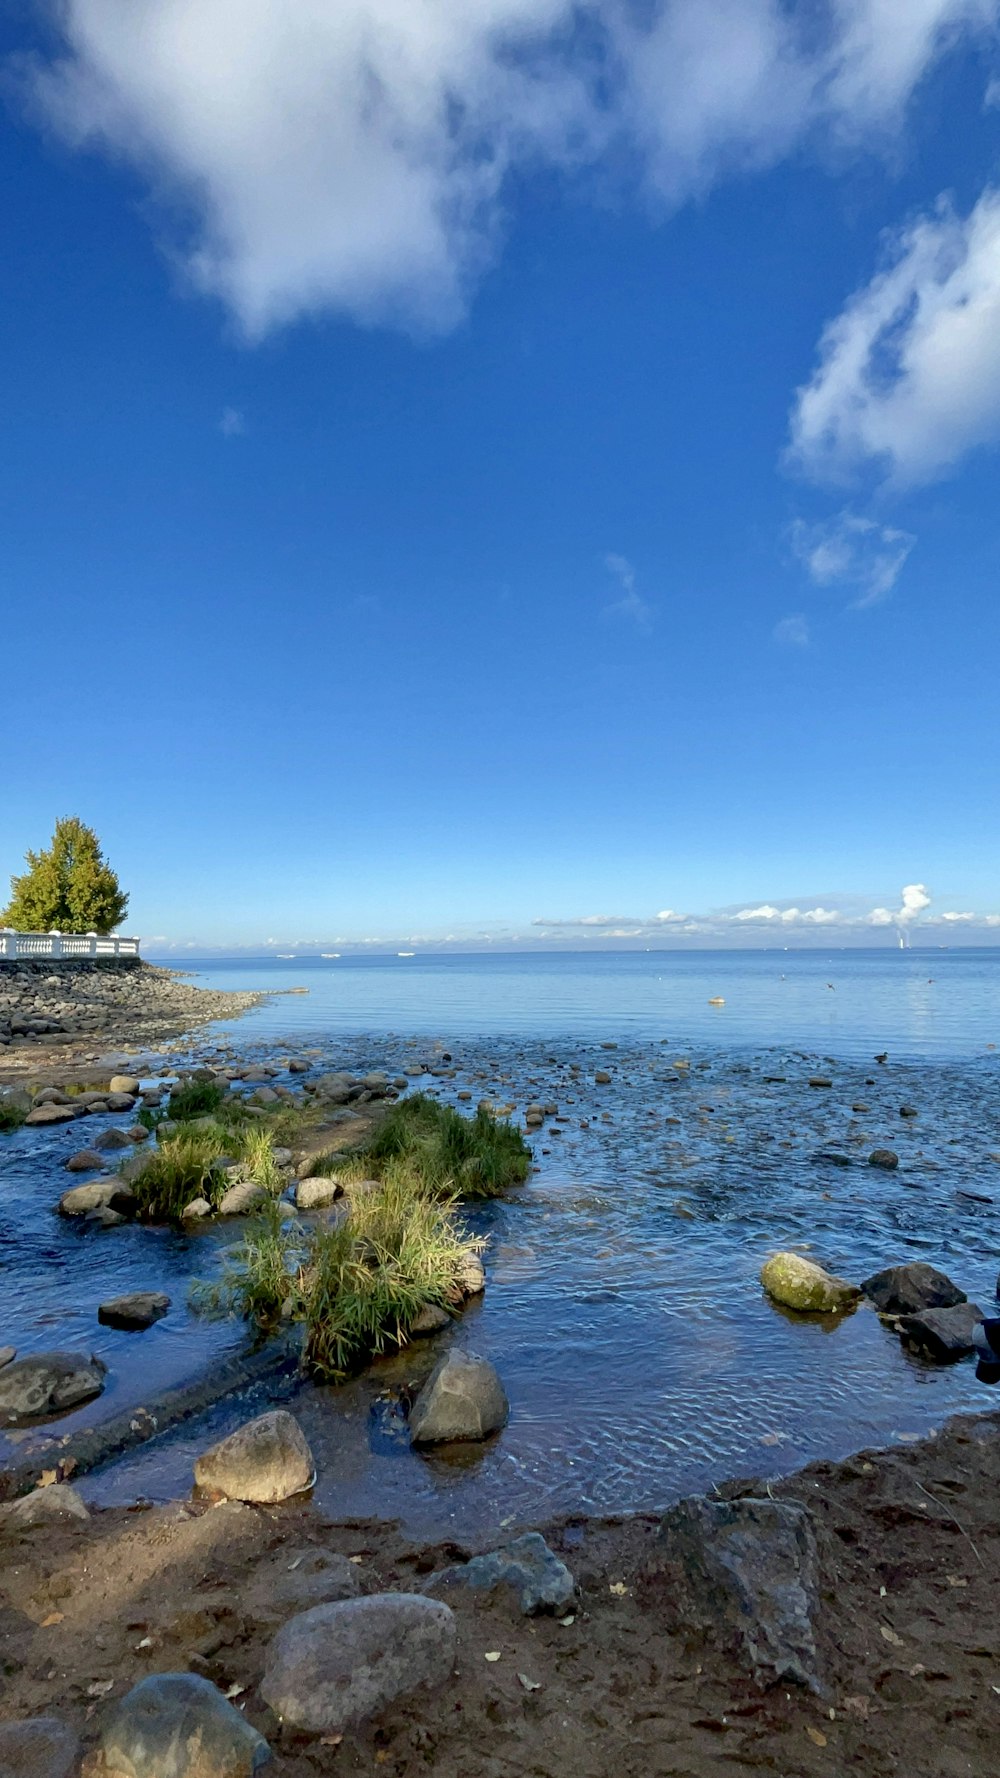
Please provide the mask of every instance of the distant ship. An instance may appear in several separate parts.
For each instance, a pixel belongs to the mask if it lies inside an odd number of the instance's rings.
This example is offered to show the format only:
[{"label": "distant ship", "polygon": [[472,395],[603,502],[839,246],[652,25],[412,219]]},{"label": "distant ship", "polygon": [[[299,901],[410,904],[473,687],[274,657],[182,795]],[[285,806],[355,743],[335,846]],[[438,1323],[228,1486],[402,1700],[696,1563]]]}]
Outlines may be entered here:
[{"label": "distant ship", "polygon": [[399,958],[411,958],[416,954],[411,951],[401,951],[396,953]]},{"label": "distant ship", "polygon": [[340,957],[341,953],[321,953],[321,957],[325,959],[336,959]]},{"label": "distant ship", "polygon": [[280,954],[280,953],[275,956],[280,960],[295,960],[296,954]]}]

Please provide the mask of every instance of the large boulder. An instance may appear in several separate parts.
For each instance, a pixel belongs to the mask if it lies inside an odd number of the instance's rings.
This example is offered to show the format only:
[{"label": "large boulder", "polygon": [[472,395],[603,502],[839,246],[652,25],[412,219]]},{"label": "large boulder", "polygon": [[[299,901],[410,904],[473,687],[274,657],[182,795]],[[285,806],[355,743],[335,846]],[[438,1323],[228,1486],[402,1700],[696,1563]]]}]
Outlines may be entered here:
[{"label": "large boulder", "polygon": [[267,1742],[207,1679],[192,1673],[167,1673],[148,1676],[127,1693],[104,1721],[97,1751],[83,1767],[87,1778],[197,1778],[252,1778],[272,1757]]},{"label": "large boulder", "polygon": [[133,1292],[111,1299],[101,1304],[98,1309],[98,1319],[102,1324],[124,1331],[138,1331],[147,1329],[165,1315],[170,1306],[170,1297],[162,1292]]},{"label": "large boulder", "polygon": [[313,1733],[340,1733],[382,1712],[395,1701],[421,1687],[444,1685],[453,1671],[457,1630],[452,1612],[445,1604],[415,1594],[379,1594],[317,1607],[291,1618],[276,1635],[268,1655],[260,1692],[272,1709],[291,1727]]},{"label": "large boulder", "polygon": [[76,1733],[55,1717],[38,1717],[30,1719],[0,1723],[0,1774],[8,1778],[70,1778],[77,1768],[79,1745]]},{"label": "large boulder", "polygon": [[84,1216],[96,1209],[105,1207],[115,1209],[124,1214],[135,1207],[134,1197],[127,1189],[120,1178],[112,1176],[70,1188],[60,1197],[58,1207],[59,1213],[67,1217]]},{"label": "large boulder", "polygon": [[459,1441],[483,1440],[504,1426],[509,1416],[509,1403],[498,1373],[492,1365],[480,1357],[452,1348],[438,1363],[422,1389],[410,1417],[410,1441],[417,1446]]},{"label": "large boulder", "polygon": [[90,1516],[87,1506],[77,1491],[66,1483],[56,1483],[49,1486],[37,1488],[25,1496],[0,1507],[0,1533],[14,1533],[30,1529],[36,1526],[72,1520],[87,1521]]},{"label": "large boulder", "polygon": [[901,1316],[898,1323],[898,1330],[904,1344],[911,1349],[937,1362],[952,1362],[970,1353],[975,1349],[975,1332],[984,1319],[983,1311],[974,1303],[965,1301],[949,1307],[928,1309]]},{"label": "large boulder", "polygon": [[913,1262],[887,1268],[862,1281],[862,1290],[879,1312],[886,1314],[915,1314],[927,1309],[949,1308],[966,1302],[966,1295],[946,1275],[924,1262]]},{"label": "large boulder", "polygon": [[40,1126],[60,1124],[73,1120],[77,1114],[76,1108],[71,1104],[46,1103],[37,1106],[28,1113],[24,1123],[29,1126]]},{"label": "large boulder", "polygon": [[306,1211],[327,1207],[343,1195],[343,1186],[337,1179],[329,1177],[311,1177],[298,1181],[295,1192],[295,1202],[299,1210]]},{"label": "large boulder", "polygon": [[110,1127],[97,1136],[94,1142],[94,1149],[102,1151],[117,1151],[130,1149],[133,1145],[125,1131],[115,1127]]},{"label": "large boulder", "polygon": [[840,1313],[854,1308],[861,1293],[849,1283],[827,1272],[821,1266],[799,1254],[789,1251],[773,1254],[761,1268],[760,1281],[768,1295],[783,1306],[798,1312]]},{"label": "large boulder", "polygon": [[22,1420],[65,1412],[100,1394],[105,1386],[106,1366],[98,1357],[77,1353],[56,1351],[23,1357],[0,1370],[0,1423],[16,1423]]},{"label": "large boulder", "polygon": [[520,1611],[528,1616],[568,1610],[575,1598],[575,1583],[571,1572],[549,1547],[541,1535],[533,1532],[514,1539],[496,1550],[473,1558],[469,1562],[442,1570],[427,1581],[425,1590],[432,1592],[459,1586],[478,1591],[504,1590],[515,1596]]},{"label": "large boulder", "polygon": [[115,1095],[127,1095],[132,1096],[140,1093],[141,1083],[137,1078],[123,1075],[116,1075],[111,1078],[109,1085],[108,1092]]},{"label": "large boulder", "polygon": [[690,1498],[680,1501],[663,1519],[659,1535],[661,1553],[679,1568],[689,1616],[737,1655],[761,1687],[789,1682],[820,1690],[813,1620],[818,1608],[818,1568],[814,1534],[807,1510],[797,1503],[744,1497],[729,1501]]},{"label": "large boulder", "polygon": [[310,1448],[296,1420],[286,1410],[273,1410],[246,1424],[203,1454],[195,1463],[195,1478],[199,1487],[235,1500],[267,1504],[276,1503],[303,1492],[311,1486],[315,1476],[315,1465]]}]

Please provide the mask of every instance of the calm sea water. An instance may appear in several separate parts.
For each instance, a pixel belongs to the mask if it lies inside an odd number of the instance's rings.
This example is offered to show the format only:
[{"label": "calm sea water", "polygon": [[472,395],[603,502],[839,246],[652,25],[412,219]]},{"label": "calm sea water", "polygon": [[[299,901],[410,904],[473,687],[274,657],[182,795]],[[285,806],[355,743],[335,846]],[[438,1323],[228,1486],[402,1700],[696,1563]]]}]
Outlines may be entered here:
[{"label": "calm sea water", "polygon": [[[320,1499],[332,1513],[395,1515],[417,1533],[481,1534],[559,1512],[652,1509],[734,1473],[778,1473],[810,1458],[920,1434],[955,1410],[992,1402],[968,1363],[940,1370],[909,1357],[868,1308],[837,1322],[781,1313],[760,1292],[758,1268],[774,1246],[796,1245],[855,1280],[889,1262],[920,1257],[941,1265],[984,1307],[993,1301],[1000,1250],[1000,999],[1000,951],[401,959],[212,964],[195,978],[215,986],[309,987],[207,1034],[204,1046],[240,1056],[304,1054],[314,1067],[400,1067],[453,1054],[455,1077],[430,1077],[431,1090],[452,1101],[461,1090],[516,1106],[538,1097],[559,1107],[534,1142],[535,1169],[527,1186],[471,1218],[488,1240],[488,1293],[452,1336],[497,1363],[512,1399],[511,1425],[485,1450],[429,1459],[409,1452],[399,1399],[434,1356],[414,1348],[342,1389],[305,1388],[294,1402],[318,1458]],[[95,1236],[50,1215],[79,1132],[1,1138],[4,1188],[0,1232],[6,1289],[0,1339],[28,1347],[94,1343],[111,1366],[107,1398],[80,1418],[140,1402],[243,1338],[238,1325],[200,1323],[184,1306],[187,1277],[212,1273],[228,1230],[194,1238],[133,1228]],[[86,1481],[86,1492],[104,1501],[183,1494],[198,1450],[250,1411],[241,1399]],[[96,1328],[94,1310],[103,1293],[162,1286],[175,1298],[170,1316],[141,1337]],[[878,1144],[898,1150],[898,1173],[870,1169],[866,1155]]]}]

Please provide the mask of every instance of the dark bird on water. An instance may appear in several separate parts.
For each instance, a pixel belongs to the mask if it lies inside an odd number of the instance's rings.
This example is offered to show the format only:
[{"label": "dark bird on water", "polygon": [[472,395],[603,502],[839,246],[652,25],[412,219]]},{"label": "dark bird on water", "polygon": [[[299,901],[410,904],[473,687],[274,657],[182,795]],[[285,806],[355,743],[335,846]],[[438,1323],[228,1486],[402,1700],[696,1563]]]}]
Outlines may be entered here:
[{"label": "dark bird on water", "polygon": [[876,1055],[874,1058],[878,1064],[884,1064],[888,1058],[888,1051]]}]

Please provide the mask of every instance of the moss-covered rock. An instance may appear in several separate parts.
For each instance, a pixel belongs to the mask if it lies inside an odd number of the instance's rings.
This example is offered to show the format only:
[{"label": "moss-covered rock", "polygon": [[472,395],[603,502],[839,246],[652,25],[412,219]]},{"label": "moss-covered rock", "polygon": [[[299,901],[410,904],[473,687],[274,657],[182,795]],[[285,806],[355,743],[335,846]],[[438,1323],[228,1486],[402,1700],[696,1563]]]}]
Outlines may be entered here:
[{"label": "moss-covered rock", "polygon": [[860,1291],[844,1280],[831,1275],[816,1263],[794,1252],[784,1251],[772,1255],[763,1266],[760,1275],[762,1286],[775,1301],[790,1309],[801,1312],[841,1313],[853,1309],[859,1300]]}]

